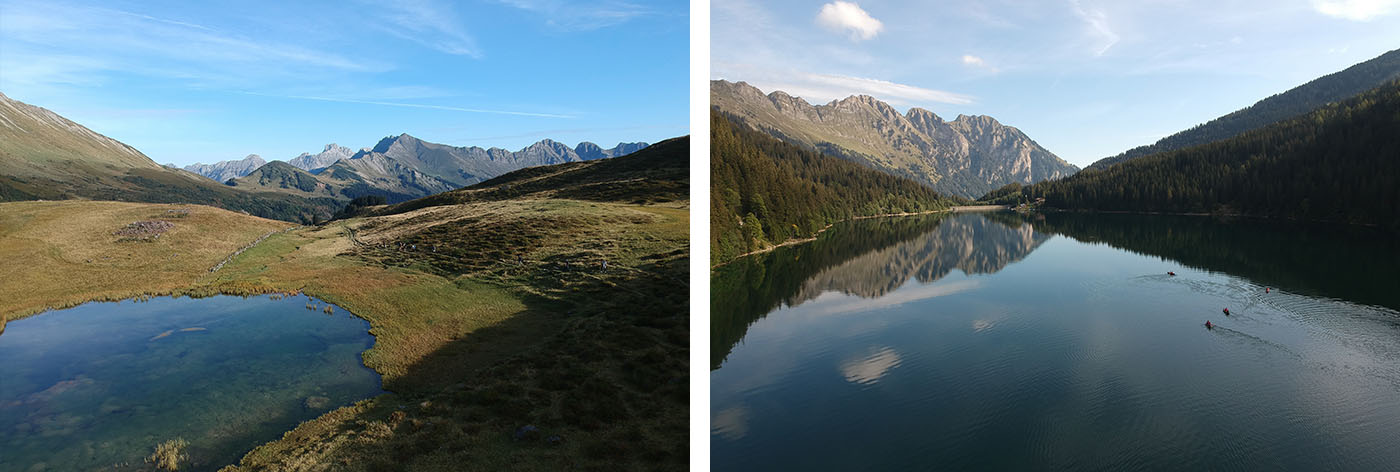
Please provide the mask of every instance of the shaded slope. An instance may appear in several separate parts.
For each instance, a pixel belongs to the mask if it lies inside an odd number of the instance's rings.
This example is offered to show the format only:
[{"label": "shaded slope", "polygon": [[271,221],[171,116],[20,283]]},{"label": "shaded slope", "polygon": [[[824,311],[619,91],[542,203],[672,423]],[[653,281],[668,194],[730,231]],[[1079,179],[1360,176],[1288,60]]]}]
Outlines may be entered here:
[{"label": "shaded slope", "polygon": [[1250,106],[1164,138],[1151,145],[1137,147],[1116,156],[1101,159],[1085,169],[1099,170],[1111,165],[1151,154],[1175,150],[1237,136],[1242,133],[1306,113],[1328,104],[1352,97],[1400,77],[1400,50],[1395,50],[1335,73],[1324,76],[1289,90],[1266,98]]},{"label": "shaded slope", "polygon": [[1130,160],[1097,172],[1084,172],[1059,181],[1039,183],[1022,190],[1027,195],[1046,198],[1046,205],[1054,208],[1162,212],[1211,212],[1397,226],[1400,222],[1400,132],[1400,80],[1334,105],[1222,141]]},{"label": "shaded slope", "polygon": [[522,169],[461,189],[443,193],[381,209],[380,214],[394,214],[434,206],[527,197],[551,198],[642,203],[671,201],[688,199],[689,181],[689,136],[666,140],[627,156]]}]

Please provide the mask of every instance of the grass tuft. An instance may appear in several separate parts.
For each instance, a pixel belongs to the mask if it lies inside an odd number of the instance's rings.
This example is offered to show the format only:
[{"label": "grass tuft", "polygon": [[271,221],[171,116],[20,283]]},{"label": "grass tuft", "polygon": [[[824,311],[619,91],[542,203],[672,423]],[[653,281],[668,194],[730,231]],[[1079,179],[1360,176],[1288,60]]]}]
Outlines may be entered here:
[{"label": "grass tuft", "polygon": [[188,455],[183,452],[188,445],[188,442],[182,438],[177,439],[169,440],[157,445],[153,454],[147,457],[147,462],[154,464],[158,469],[170,471],[179,471],[180,463],[188,459]]}]

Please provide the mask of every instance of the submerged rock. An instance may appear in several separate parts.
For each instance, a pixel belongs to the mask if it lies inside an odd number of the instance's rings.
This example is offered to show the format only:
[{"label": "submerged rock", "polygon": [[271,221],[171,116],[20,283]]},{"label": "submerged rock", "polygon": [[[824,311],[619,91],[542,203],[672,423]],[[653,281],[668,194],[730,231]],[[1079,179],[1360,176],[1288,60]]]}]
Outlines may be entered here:
[{"label": "submerged rock", "polygon": [[327,397],[321,396],[309,396],[304,402],[305,407],[308,409],[316,410],[325,408],[331,400]]}]

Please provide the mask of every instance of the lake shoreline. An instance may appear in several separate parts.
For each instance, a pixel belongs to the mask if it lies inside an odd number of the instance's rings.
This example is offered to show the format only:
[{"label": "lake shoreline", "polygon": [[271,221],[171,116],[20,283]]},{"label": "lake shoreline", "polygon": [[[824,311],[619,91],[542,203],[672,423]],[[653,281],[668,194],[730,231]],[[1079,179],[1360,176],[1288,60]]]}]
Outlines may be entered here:
[{"label": "lake shoreline", "polygon": [[782,247],[796,245],[814,241],[823,233],[836,224],[868,219],[898,217],[921,216],[943,213],[958,213],[1008,210],[1010,207],[1006,205],[965,205],[963,206],[956,206],[945,209],[920,212],[906,212],[859,216],[853,217],[830,223],[815,233],[812,237],[788,239],[781,243],[762,249],[738,255],[731,259],[711,266],[711,270],[717,269],[746,257],[766,253]]},{"label": "lake shoreline", "polygon": [[1289,217],[1234,213],[1186,212],[1158,212],[1119,210],[1109,210],[1045,208],[1038,208],[1030,211],[1064,213],[1097,214],[1125,214],[1171,216],[1201,216],[1223,218],[1243,218],[1260,220],[1281,221],[1300,223],[1336,224],[1361,227],[1374,228],[1383,230],[1396,231],[1398,228],[1392,228],[1373,223],[1359,223],[1343,221],[1329,220],[1304,219]]}]

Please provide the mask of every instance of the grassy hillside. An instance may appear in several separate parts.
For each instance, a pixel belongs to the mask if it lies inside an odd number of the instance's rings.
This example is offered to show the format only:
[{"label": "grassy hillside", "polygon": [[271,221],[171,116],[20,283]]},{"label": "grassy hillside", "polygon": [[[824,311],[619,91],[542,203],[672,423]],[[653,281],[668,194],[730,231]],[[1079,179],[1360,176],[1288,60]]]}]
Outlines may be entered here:
[{"label": "grassy hillside", "polygon": [[246,192],[233,189],[192,173],[163,167],[135,149],[64,118],[49,110],[10,99],[0,93],[0,201],[53,200],[75,199],[162,203],[182,203],[203,204],[285,221],[306,222],[330,216],[344,205],[332,198],[313,198],[309,195],[293,195],[268,192]]},{"label": "grassy hillside", "polygon": [[1131,160],[1096,172],[1084,172],[1059,181],[1038,183],[1021,191],[1030,197],[1044,197],[1046,206],[1061,208],[1150,212],[1239,214],[1394,226],[1400,226],[1400,134],[1400,80],[1337,104],[1222,141]]},{"label": "grassy hillside", "polygon": [[796,147],[736,123],[722,115],[712,112],[711,127],[711,263],[730,261],[738,255],[773,246],[789,239],[811,237],[828,224],[858,216],[937,210],[951,206],[953,201],[912,180],[893,176],[852,162]]},{"label": "grassy hillside", "polygon": [[[288,223],[263,219],[208,206],[74,201],[0,203],[0,271],[6,274],[7,282],[0,287],[0,314],[12,319],[46,309],[64,307],[92,299],[115,300],[143,294],[165,293],[195,285],[220,261],[243,245],[267,233],[293,227]],[[147,220],[168,221],[175,226],[160,237],[149,241],[125,241],[113,233],[134,222]]]},{"label": "grassy hillside", "polygon": [[[395,392],[324,416],[247,455],[240,470],[297,470],[305,464],[341,464],[344,470],[383,470],[405,465],[421,470],[562,470],[681,470],[686,466],[688,409],[687,352],[688,341],[687,256],[688,212],[673,205],[647,206],[578,201],[521,199],[509,201],[433,207],[391,216],[350,219],[321,230],[280,236],[228,267],[228,281],[257,280],[322,296],[369,320],[379,341],[366,356],[367,365],[385,374],[385,388]],[[542,438],[518,443],[511,435],[526,424],[540,428]],[[541,440],[555,434],[564,439],[556,445]]]},{"label": "grassy hillside", "polygon": [[1102,159],[1090,165],[1086,170],[1100,170],[1117,163],[1153,154],[1177,150],[1233,137],[1248,131],[1304,114],[1329,104],[1347,99],[1400,77],[1400,50],[1394,50],[1341,71],[1324,76],[1284,92],[1266,98],[1252,105],[1175,134],[1163,138],[1153,144],[1132,149],[1116,156]]},{"label": "grassy hillside", "polygon": [[[369,321],[377,343],[363,355],[366,365],[382,374],[388,394],[328,413],[249,453],[234,470],[681,470],[688,462],[688,199],[670,191],[632,195],[631,200],[668,202],[648,204],[542,197],[543,191],[528,196],[434,206],[276,233],[209,275],[208,266],[262,234],[288,225],[206,207],[197,207],[168,234],[151,242],[108,243],[110,232],[143,215],[160,215],[171,206],[106,202],[41,202],[0,204],[0,247],[8,251],[6,263],[52,275],[39,279],[51,292],[27,296],[15,285],[0,286],[7,312],[23,313],[114,293],[216,293],[301,292],[330,301]],[[69,284],[57,275],[71,270],[72,257],[114,252],[114,248],[137,248],[123,264],[95,266],[90,278],[116,285],[102,291]],[[221,237],[168,276],[149,278],[144,274],[175,263],[159,259],[215,236]],[[541,432],[515,441],[513,434],[527,424]],[[614,188],[604,180],[589,180],[589,187]],[[61,239],[51,233],[70,228]]]}]

